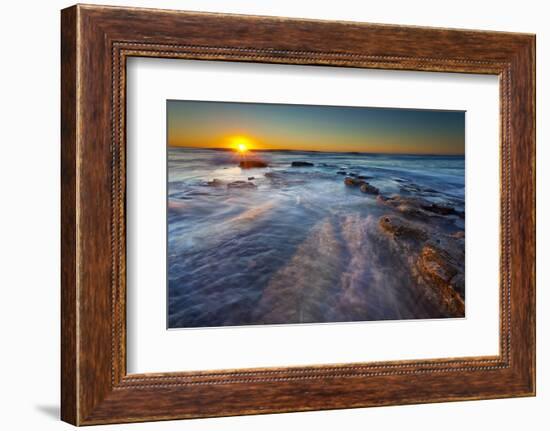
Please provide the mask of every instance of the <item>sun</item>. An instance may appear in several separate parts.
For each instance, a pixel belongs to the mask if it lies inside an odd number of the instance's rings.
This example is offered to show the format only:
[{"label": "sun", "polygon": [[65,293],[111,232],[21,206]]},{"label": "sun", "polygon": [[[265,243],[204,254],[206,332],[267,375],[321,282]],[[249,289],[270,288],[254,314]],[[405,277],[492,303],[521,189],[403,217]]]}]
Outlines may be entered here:
[{"label": "sun", "polygon": [[246,153],[251,150],[253,142],[248,136],[240,135],[238,136],[233,136],[229,138],[230,142],[230,147],[234,149],[237,152],[244,155]]}]

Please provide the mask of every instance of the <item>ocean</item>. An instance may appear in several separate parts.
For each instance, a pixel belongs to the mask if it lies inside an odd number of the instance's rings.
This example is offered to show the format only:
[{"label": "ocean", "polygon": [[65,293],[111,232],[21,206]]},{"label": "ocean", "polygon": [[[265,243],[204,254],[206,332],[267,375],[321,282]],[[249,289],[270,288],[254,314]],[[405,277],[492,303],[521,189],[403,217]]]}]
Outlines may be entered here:
[{"label": "ocean", "polygon": [[[177,328],[393,320],[460,317],[464,312],[448,306],[448,285],[457,301],[464,300],[464,281],[465,156],[404,155],[283,151],[254,151],[243,156],[231,151],[168,147],[168,268],[168,328]],[[345,178],[367,183],[376,189],[375,193],[362,193],[359,187],[345,185]],[[268,167],[243,169],[238,165],[244,160],[262,160]],[[311,166],[292,166],[292,162],[308,162]],[[443,277],[440,267],[433,273],[433,261],[443,267]],[[435,258],[425,250],[433,245]],[[404,224],[405,228],[396,228],[395,222]]]}]

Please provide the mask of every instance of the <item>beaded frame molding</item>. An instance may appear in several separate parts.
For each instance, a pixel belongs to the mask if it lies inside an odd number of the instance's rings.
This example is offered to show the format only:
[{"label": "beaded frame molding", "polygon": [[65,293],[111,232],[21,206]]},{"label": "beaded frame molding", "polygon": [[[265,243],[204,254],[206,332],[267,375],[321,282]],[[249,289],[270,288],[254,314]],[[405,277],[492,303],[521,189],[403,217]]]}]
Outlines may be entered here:
[{"label": "beaded frame molding", "polygon": [[[329,409],[535,395],[535,35],[353,23],[82,5],[63,9],[61,34],[62,64],[61,118],[62,122],[62,345],[61,417],[65,422],[80,425]],[[359,363],[217,371],[135,374],[126,373],[126,268],[125,263],[126,135],[126,58],[141,57],[339,66],[343,67],[492,74],[500,77],[500,146],[501,164],[500,223],[500,350],[498,356]]]}]

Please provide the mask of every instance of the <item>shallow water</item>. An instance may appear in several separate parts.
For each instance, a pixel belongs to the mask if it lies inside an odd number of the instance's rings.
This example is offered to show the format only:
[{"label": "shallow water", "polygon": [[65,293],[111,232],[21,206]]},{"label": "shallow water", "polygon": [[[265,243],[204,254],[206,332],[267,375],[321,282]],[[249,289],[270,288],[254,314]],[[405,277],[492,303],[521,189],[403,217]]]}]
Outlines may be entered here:
[{"label": "shallow water", "polygon": [[[269,164],[269,168],[243,169],[237,167],[242,156],[223,151],[169,147],[168,154],[168,323],[170,328],[263,324],[308,323],[446,317],[422,293],[411,276],[409,257],[398,249],[378,228],[378,219],[389,211],[376,201],[376,197],[345,186],[342,171],[363,176],[384,195],[420,196],[424,199],[452,206],[464,212],[464,156],[419,156],[292,152],[256,152],[247,158],[260,158]],[[456,217],[438,224],[438,229],[448,233],[464,229],[464,220]],[[251,182],[257,187],[233,188],[226,185],[235,181]],[[314,167],[290,167],[292,161],[314,162]],[[216,185],[207,185],[216,178]]]}]

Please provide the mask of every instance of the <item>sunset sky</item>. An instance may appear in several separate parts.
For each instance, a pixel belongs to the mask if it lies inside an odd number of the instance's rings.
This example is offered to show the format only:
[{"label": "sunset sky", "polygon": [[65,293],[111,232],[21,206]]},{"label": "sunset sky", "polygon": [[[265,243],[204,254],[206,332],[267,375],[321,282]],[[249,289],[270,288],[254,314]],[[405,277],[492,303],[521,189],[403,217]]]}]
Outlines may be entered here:
[{"label": "sunset sky", "polygon": [[212,148],[234,148],[244,143],[250,150],[275,149],[318,151],[424,154],[464,154],[465,130],[465,113],[461,111],[447,111],[300,105],[187,101],[168,100],[167,105],[168,146],[177,146]]}]

